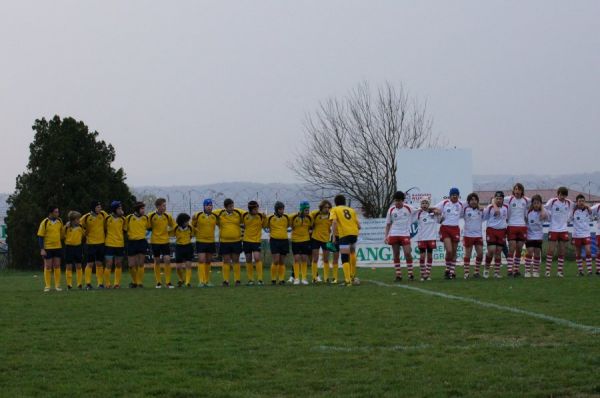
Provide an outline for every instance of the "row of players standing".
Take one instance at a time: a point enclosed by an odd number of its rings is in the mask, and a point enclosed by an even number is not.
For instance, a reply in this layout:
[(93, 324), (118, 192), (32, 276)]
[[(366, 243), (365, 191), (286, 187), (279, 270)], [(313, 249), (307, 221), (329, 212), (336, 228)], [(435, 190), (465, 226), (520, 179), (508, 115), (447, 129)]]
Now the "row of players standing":
[[(55, 289), (60, 290), (60, 263), (63, 256), (63, 240), (65, 247), (67, 289), (74, 287), (72, 269), (75, 264), (77, 288), (83, 289), (84, 275), (86, 290), (92, 289), (92, 272), (95, 265), (98, 289), (111, 287), (111, 272), (115, 270), (114, 288), (120, 288), (123, 260), (127, 255), (132, 288), (143, 286), (145, 260), (148, 250), (147, 234), (150, 230), (150, 246), (154, 259), (154, 274), (157, 288), (163, 287), (162, 274), (167, 288), (171, 288), (171, 255), (170, 238), (175, 236), (176, 246), (175, 258), (179, 286), (191, 286), (192, 263), (194, 255), (193, 238), (198, 259), (198, 278), (200, 287), (210, 286), (210, 272), (212, 256), (217, 252), (215, 230), (219, 227), (219, 253), (223, 259), (223, 286), (229, 286), (231, 268), (233, 268), (235, 285), (241, 284), (240, 253), (245, 252), (248, 284), (263, 285), (263, 266), (261, 258), (261, 240), (263, 228), (269, 232), (272, 259), (271, 272), (271, 284), (285, 284), (285, 260), (290, 248), (288, 232), (291, 228), (291, 245), (294, 258), (293, 284), (308, 284), (307, 264), (311, 259), (313, 282), (320, 282), (317, 267), (320, 249), (323, 256), (324, 278), (335, 285), (338, 275), (338, 255), (342, 260), (345, 286), (356, 283), (356, 243), (360, 225), (353, 208), (347, 207), (344, 195), (334, 197), (335, 207), (324, 199), (317, 210), (311, 211), (308, 201), (301, 202), (297, 213), (286, 214), (284, 203), (277, 201), (274, 207), (274, 213), (268, 216), (259, 210), (257, 201), (249, 201), (247, 211), (235, 207), (232, 199), (225, 199), (223, 209), (213, 209), (212, 199), (203, 200), (203, 209), (190, 216), (182, 212), (175, 220), (166, 210), (166, 199), (160, 198), (155, 201), (156, 210), (146, 215), (144, 203), (136, 203), (132, 214), (125, 216), (120, 201), (113, 201), (110, 206), (111, 215), (103, 211), (99, 201), (92, 201), (90, 212), (82, 216), (79, 212), (69, 211), (69, 222), (63, 226), (58, 207), (50, 206), (48, 217), (41, 221), (37, 234), (44, 263), (45, 292), (50, 290), (51, 275), (54, 271)], [(329, 279), (329, 251), (335, 251), (332, 274)], [(87, 264), (84, 273), (82, 266), (84, 245)], [(336, 237), (336, 243), (330, 241), (331, 235)]]
[[(414, 279), (410, 240), (411, 223), (418, 222), (418, 232), (416, 237), (420, 251), (421, 280), (431, 280), (432, 255), (438, 236), (445, 248), (445, 279), (456, 279), (456, 267), (457, 247), (460, 240), (459, 220), (464, 219), (463, 243), (465, 248), (464, 259), (464, 278), (468, 279), (471, 274), (470, 264), (472, 252), (476, 251), (474, 279), (481, 277), (480, 270), (483, 260), (483, 224), (486, 223), (485, 236), (487, 247), (483, 277), (487, 278), (494, 261), (494, 278), (500, 278), (501, 256), (508, 238), (507, 275), (513, 277), (520, 276), (521, 254), (526, 246), (525, 277), (539, 277), (544, 235), (544, 223), (550, 224), (546, 257), (546, 277), (550, 277), (555, 251), (557, 255), (557, 276), (562, 278), (567, 241), (569, 243), (568, 223), (573, 222), (572, 244), (574, 245), (579, 275), (592, 275), (591, 223), (600, 216), (600, 203), (592, 207), (587, 206), (584, 195), (578, 195), (575, 203), (568, 199), (568, 189), (564, 187), (558, 188), (556, 197), (550, 199), (544, 204), (540, 194), (529, 199), (521, 182), (513, 186), (512, 195), (506, 197), (502, 191), (497, 191), (491, 204), (481, 209), (477, 193), (468, 194), (466, 202), (460, 200), (460, 191), (451, 187), (448, 198), (431, 207), (428, 200), (422, 200), (420, 209), (416, 209), (404, 203), (405, 195), (401, 190), (394, 195), (394, 204), (387, 212), (385, 241), (392, 246), (397, 281), (403, 280), (400, 259), (400, 249), (404, 251), (410, 281)], [(596, 262), (596, 274), (600, 276), (600, 252)], [(600, 244), (600, 237), (597, 233), (597, 238)]]

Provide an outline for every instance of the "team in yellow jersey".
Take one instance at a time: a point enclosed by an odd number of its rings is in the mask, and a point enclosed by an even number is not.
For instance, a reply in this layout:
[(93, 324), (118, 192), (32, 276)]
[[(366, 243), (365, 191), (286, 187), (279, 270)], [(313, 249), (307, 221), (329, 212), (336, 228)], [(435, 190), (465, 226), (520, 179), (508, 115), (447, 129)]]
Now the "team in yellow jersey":
[[(178, 287), (191, 287), (192, 267), (197, 255), (199, 287), (209, 287), (211, 262), (217, 250), (223, 261), (222, 273), (224, 286), (229, 286), (232, 267), (234, 286), (241, 286), (240, 254), (245, 255), (247, 285), (263, 285), (263, 265), (261, 247), (263, 232), (268, 232), (272, 259), (271, 284), (286, 284), (286, 258), (290, 251), (290, 242), (293, 255), (292, 283), (296, 285), (309, 284), (308, 263), (312, 263), (312, 283), (321, 282), (318, 273), (319, 254), (322, 250), (324, 280), (330, 283), (337, 283), (337, 260), (330, 271), (330, 252), (341, 251), (345, 282), (348, 286), (359, 283), (356, 273), (356, 243), (360, 225), (353, 209), (345, 205), (345, 198), (339, 194), (335, 199), (336, 206), (332, 209), (329, 201), (323, 200), (317, 210), (311, 211), (308, 201), (300, 202), (297, 213), (285, 214), (285, 205), (279, 201), (275, 203), (273, 214), (268, 215), (260, 211), (257, 201), (248, 201), (248, 211), (236, 208), (232, 199), (225, 199), (222, 209), (213, 209), (213, 201), (205, 198), (202, 209), (191, 216), (181, 212), (175, 221), (166, 210), (166, 199), (160, 198), (155, 201), (156, 210), (146, 215), (144, 202), (136, 202), (131, 213), (125, 217), (121, 201), (112, 201), (109, 214), (103, 210), (99, 201), (92, 201), (91, 211), (82, 216), (76, 211), (69, 212), (67, 224), (63, 225), (58, 207), (52, 206), (38, 229), (40, 252), (44, 260), (44, 291), (50, 291), (53, 272), (55, 289), (60, 291), (61, 267), (64, 246), (67, 289), (73, 289), (73, 266), (77, 271), (76, 287), (92, 289), (91, 280), (94, 265), (98, 288), (120, 288), (124, 258), (127, 254), (127, 263), (131, 277), (130, 288), (142, 288), (144, 283), (144, 268), (149, 251), (148, 238), (154, 262), (154, 273), (157, 289), (163, 286), (162, 274), (166, 288), (171, 288), (171, 252), (175, 252)], [(85, 248), (85, 274), (82, 269)], [(111, 285), (111, 275), (114, 267), (114, 281)]]

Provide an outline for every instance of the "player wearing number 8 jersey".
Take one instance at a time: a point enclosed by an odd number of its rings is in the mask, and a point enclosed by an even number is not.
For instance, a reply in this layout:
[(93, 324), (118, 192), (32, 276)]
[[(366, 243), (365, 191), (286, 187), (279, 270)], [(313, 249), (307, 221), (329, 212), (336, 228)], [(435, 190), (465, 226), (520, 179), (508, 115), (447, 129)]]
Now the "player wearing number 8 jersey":
[(356, 276), (356, 244), (360, 228), (360, 224), (354, 210), (346, 205), (346, 199), (344, 195), (337, 195), (334, 199), (335, 207), (330, 212), (330, 218), (332, 222), (332, 228), (333, 236), (339, 236), (339, 241), (345, 279), (346, 286), (351, 286), (353, 282), (358, 285), (360, 282)]

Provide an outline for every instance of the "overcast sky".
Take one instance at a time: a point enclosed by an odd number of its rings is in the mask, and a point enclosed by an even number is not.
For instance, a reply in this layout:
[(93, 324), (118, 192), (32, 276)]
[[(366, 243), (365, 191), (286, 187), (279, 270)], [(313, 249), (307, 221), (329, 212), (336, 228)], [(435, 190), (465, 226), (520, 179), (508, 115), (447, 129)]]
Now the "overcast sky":
[(599, 170), (600, 127), (600, 1), (257, 1), (46, 1), (0, 0), (0, 176), (0, 192), (13, 191), (15, 177), (26, 168), (33, 121), (38, 117), (71, 116), (83, 121), (117, 149), (117, 166), (125, 167), (130, 185), (198, 184), (225, 181), (289, 182), (296, 178), (285, 166), (301, 138), (303, 114), (314, 110), (319, 100), (344, 95), (360, 82), (403, 84), (413, 94), (428, 101), (435, 129), (455, 147), (472, 147), (476, 174), (537, 173), (562, 173)]

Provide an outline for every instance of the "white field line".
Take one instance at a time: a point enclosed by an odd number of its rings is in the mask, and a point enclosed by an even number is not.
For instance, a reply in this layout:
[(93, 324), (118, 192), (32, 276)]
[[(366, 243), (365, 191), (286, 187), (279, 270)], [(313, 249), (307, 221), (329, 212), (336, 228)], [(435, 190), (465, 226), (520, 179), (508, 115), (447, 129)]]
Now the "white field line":
[(457, 301), (465, 302), (489, 308), (493, 308), (499, 310), (523, 315), (547, 321), (574, 329), (594, 334), (600, 334), (600, 327), (585, 325), (565, 319), (559, 318), (544, 314), (525, 310), (513, 307), (486, 302), (471, 298), (443, 293), (401, 284), (390, 284), (374, 280), (368, 280), (366, 281), (379, 286), (394, 288), (401, 288), (429, 295)]

